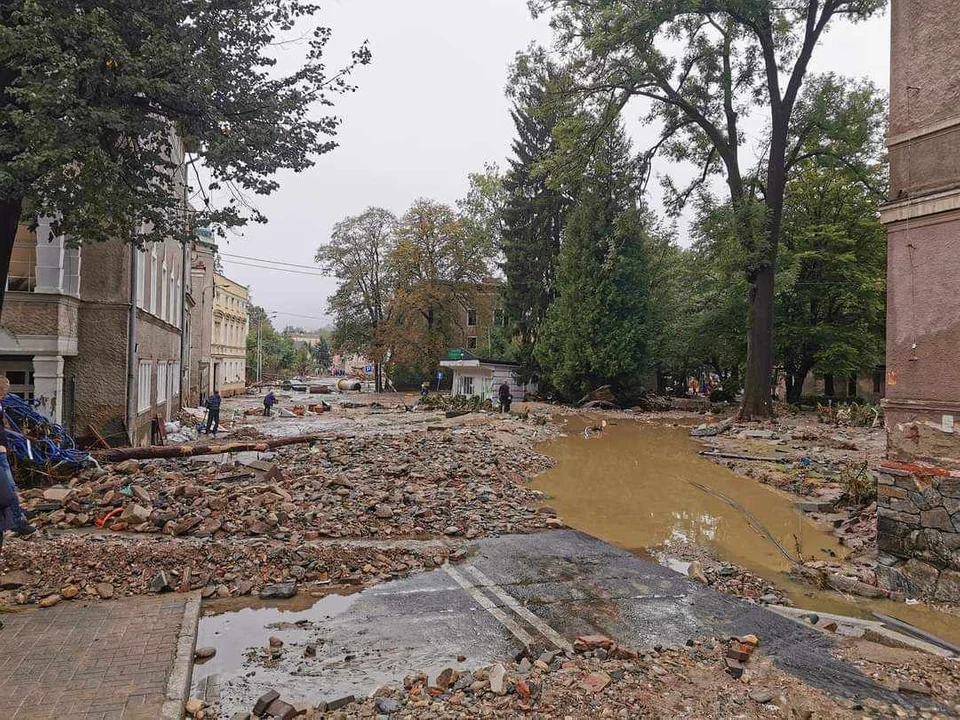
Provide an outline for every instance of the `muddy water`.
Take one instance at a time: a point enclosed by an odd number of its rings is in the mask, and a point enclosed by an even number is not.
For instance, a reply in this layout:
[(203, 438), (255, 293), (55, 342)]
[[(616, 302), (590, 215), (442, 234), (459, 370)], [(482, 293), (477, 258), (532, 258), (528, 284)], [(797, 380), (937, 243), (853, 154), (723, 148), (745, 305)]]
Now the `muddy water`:
[(798, 544), (805, 558), (827, 559), (844, 557), (845, 549), (830, 535), (793, 508), (793, 497), (735, 473), (696, 455), (699, 446), (688, 437), (686, 429), (626, 420), (609, 424), (601, 436), (583, 437), (582, 432), (588, 418), (569, 420), (567, 437), (542, 445), (540, 449), (558, 460), (556, 467), (538, 477), (531, 486), (548, 494), (547, 503), (570, 525), (632, 552), (647, 555), (650, 550), (677, 540), (711, 547), (718, 558), (740, 565), (780, 586), (798, 607), (870, 618), (871, 609), (895, 616), (955, 643), (960, 643), (960, 619), (918, 606), (846, 597), (834, 591), (818, 591), (789, 579), (790, 562), (766, 535), (751, 526), (746, 511), (780, 543), (786, 552), (795, 556)]

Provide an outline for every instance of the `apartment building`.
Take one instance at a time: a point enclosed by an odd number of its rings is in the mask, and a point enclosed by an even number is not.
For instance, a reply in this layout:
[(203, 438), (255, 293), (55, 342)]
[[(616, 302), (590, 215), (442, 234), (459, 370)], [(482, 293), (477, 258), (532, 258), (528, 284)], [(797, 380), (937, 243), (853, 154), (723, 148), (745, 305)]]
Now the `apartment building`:
[(249, 329), (248, 311), (249, 307), (249, 292), (246, 287), (218, 273), (213, 274), (213, 321), (211, 359), (213, 371), (212, 387), (219, 390), (224, 397), (244, 392), (246, 384), (246, 341)]
[(18, 230), (8, 282), (8, 293), (0, 320), (0, 370), (10, 379), (14, 393), (37, 400), (39, 410), (82, 438), (97, 432), (113, 444), (149, 442), (154, 420), (171, 418), (180, 408), (184, 317), (185, 253), (182, 246), (173, 240), (142, 248), (120, 241), (71, 248), (65, 238), (52, 235), (49, 223), (41, 220), (34, 231), (24, 225)]

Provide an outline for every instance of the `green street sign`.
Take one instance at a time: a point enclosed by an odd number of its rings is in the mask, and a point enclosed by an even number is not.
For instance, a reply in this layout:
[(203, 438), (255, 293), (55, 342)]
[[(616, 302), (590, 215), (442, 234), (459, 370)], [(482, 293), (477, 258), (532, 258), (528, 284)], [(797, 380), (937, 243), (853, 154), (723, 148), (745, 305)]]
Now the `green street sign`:
[(451, 360), (458, 361), (463, 359), (464, 353), (462, 349), (450, 349), (448, 352), (448, 359)]

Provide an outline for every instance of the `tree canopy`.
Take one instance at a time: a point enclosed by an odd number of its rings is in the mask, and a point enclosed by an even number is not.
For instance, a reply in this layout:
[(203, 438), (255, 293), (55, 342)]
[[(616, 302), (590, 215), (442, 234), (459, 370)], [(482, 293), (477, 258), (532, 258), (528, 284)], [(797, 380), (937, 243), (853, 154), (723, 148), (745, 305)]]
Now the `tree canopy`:
[[(339, 119), (315, 111), (332, 106), (337, 94), (352, 90), (349, 73), (372, 58), (365, 44), (355, 50), (339, 69), (331, 69), (325, 53), (331, 30), (316, 26), (299, 45), (303, 50), (298, 67), (287, 75), (277, 71), (275, 45), (319, 10), (319, 5), (301, 0), (257, 0), (178, 2), (171, 0), (11, 0), (0, 5), (0, 281), (6, 278), (15, 233), (22, 214), (52, 218), (55, 230), (75, 243), (118, 239), (143, 243), (172, 238), (189, 240), (193, 226), (230, 227), (265, 219), (251, 199), (277, 190), (276, 172), (283, 170), (303, 171), (334, 146)], [(198, 178), (198, 164), (210, 179), (209, 194), (188, 198), (188, 185)]]

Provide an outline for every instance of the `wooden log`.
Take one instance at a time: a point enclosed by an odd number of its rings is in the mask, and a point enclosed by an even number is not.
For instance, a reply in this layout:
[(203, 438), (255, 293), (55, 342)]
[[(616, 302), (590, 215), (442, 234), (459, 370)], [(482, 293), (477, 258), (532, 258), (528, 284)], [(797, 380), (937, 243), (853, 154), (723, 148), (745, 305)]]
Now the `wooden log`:
[(283, 446), (315, 442), (321, 439), (321, 435), (302, 435), (251, 441), (237, 441), (218, 444), (149, 446), (121, 448), (97, 451), (92, 454), (98, 461), (115, 462), (131, 459), (139, 460), (187, 457), (249, 451), (262, 452)]

